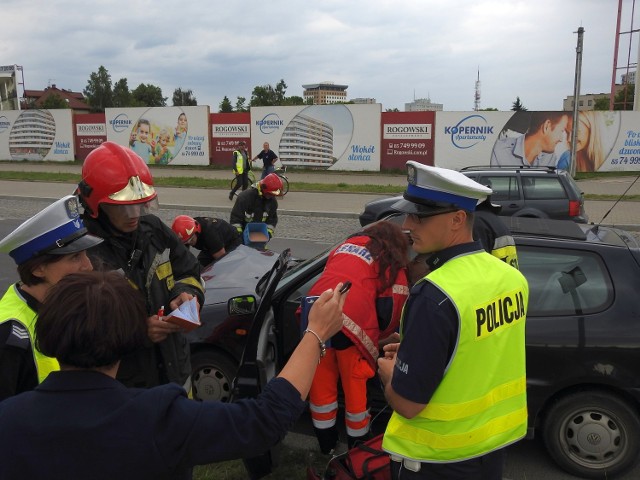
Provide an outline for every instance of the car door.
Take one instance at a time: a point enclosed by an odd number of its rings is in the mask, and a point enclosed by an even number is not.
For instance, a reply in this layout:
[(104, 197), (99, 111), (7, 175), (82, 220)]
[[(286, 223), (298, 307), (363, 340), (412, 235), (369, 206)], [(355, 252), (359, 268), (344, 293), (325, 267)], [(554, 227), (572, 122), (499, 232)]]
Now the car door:
[(491, 201), (502, 206), (500, 215), (507, 216), (511, 216), (515, 214), (524, 207), (524, 201), (521, 191), (521, 187), (518, 180), (518, 176), (514, 175), (497, 175), (483, 174), (473, 179), (480, 183), (489, 186), (493, 191), (491, 197)]
[[(287, 249), (280, 254), (277, 261), (273, 266), (260, 294), (260, 299), (246, 342), (233, 387), (232, 401), (244, 398), (256, 398), (267, 383), (278, 373), (278, 355), (274, 313), (271, 305), (274, 293), (278, 284), (285, 272), (291, 258), (291, 251)], [(276, 453), (271, 450), (263, 454), (255, 457), (244, 459), (245, 466), (251, 479), (260, 478), (270, 473), (275, 462)]]

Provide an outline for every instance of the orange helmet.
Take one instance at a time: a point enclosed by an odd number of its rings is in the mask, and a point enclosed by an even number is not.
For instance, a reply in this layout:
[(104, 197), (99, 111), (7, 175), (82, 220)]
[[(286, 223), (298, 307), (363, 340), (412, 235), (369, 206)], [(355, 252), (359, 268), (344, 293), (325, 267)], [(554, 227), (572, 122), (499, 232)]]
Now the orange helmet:
[(199, 223), (193, 218), (189, 216), (185, 215), (178, 215), (174, 220), (172, 224), (172, 229), (184, 244), (195, 234), (201, 232), (201, 227)]
[(103, 203), (119, 205), (128, 205), (146, 203), (157, 198), (157, 194), (153, 186), (153, 178), (147, 165), (142, 158), (130, 149), (109, 141), (108, 140), (88, 154), (82, 166), (82, 179), (77, 188), (84, 207), (93, 218), (98, 217), (99, 205)]
[(280, 195), (280, 192), (283, 187), (282, 181), (280, 177), (274, 173), (270, 173), (263, 179), (259, 183), (261, 187), (261, 192), (272, 195), (276, 196)]

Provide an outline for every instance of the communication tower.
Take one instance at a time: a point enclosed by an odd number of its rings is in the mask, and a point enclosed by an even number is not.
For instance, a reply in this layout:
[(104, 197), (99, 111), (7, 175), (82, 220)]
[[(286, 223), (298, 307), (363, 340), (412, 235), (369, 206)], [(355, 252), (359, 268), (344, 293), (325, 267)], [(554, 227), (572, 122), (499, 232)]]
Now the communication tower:
[(480, 110), (481, 98), (481, 84), (479, 74), (479, 69), (478, 67), (477, 78), (477, 79), (475, 83), (475, 94), (474, 107), (474, 111), (478, 111)]

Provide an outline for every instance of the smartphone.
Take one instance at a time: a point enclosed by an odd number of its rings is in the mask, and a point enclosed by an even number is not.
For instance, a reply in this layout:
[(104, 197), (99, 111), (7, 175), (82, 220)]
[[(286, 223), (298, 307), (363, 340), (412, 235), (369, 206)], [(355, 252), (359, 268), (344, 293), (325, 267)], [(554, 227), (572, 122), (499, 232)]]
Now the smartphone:
[(339, 291), (340, 294), (344, 294), (345, 293), (351, 288), (352, 284), (350, 281), (346, 281), (343, 285)]
[[(301, 298), (300, 330), (301, 336), (308, 325), (308, 316), (310, 311), (313, 304), (320, 296), (306, 296)], [(330, 339), (327, 339), (325, 342), (326, 347), (330, 347), (331, 345)]]

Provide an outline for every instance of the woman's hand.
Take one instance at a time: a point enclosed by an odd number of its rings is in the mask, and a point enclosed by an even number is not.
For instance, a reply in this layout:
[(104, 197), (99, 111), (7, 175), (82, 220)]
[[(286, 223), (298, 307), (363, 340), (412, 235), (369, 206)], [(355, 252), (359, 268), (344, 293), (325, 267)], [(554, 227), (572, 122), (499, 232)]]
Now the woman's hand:
[(342, 310), (346, 299), (347, 293), (340, 293), (340, 288), (344, 284), (340, 283), (332, 290), (330, 289), (323, 292), (320, 296), (314, 303), (309, 313), (309, 317), (308, 328), (318, 334), (323, 341), (325, 341), (340, 331), (342, 327)]

